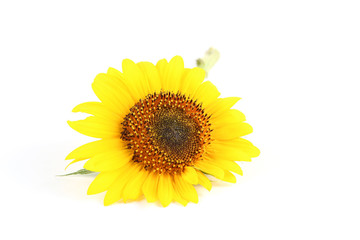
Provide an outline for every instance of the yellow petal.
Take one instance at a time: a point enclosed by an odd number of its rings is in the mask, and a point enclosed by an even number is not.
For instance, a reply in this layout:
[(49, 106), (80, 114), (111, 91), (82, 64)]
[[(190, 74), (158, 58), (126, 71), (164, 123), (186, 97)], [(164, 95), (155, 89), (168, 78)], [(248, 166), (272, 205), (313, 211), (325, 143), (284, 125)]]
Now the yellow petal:
[(126, 115), (130, 107), (134, 106), (134, 100), (129, 93), (129, 91), (123, 87), (123, 86), (120, 82), (115, 80), (108, 75), (102, 73), (97, 75), (92, 85), (93, 90), (97, 97), (108, 107), (113, 111), (119, 114)]
[(233, 161), (231, 161), (220, 159), (213, 159), (213, 164), (225, 170), (228, 170), (236, 173), (240, 175), (244, 175), (243, 174), (242, 170), (238, 164)]
[(125, 78), (124, 77), (123, 73), (122, 73), (118, 70), (110, 67), (109, 69), (108, 67), (107, 75), (111, 76), (119, 80), (123, 83), (122, 86), (125, 87), (127, 86), (124, 83)]
[(124, 186), (123, 195), (123, 201), (125, 202), (129, 199), (134, 200), (138, 199), (141, 196), (142, 192), (142, 186), (145, 180), (148, 175), (148, 172), (144, 170), (140, 170), (132, 179), (131, 178), (125, 187)]
[(117, 178), (109, 188), (105, 196), (104, 201), (104, 205), (107, 206), (112, 204), (120, 200), (122, 197), (123, 190), (127, 183), (140, 169), (139, 167), (135, 166), (131, 163), (132, 164), (127, 164), (120, 170), (122, 171), (118, 178)]
[(83, 120), (73, 121), (68, 121), (69, 126), (80, 133), (81, 133), (88, 136), (98, 138), (114, 138), (118, 137), (119, 138), (121, 134), (121, 122), (107, 121), (103, 119), (94, 116), (90, 116)]
[(142, 187), (142, 192), (143, 190), (144, 195), (148, 202), (155, 202), (157, 199), (157, 191), (158, 187), (159, 175), (158, 174), (150, 173), (146, 179)]
[(72, 151), (71, 153), (67, 155), (66, 160), (75, 159), (87, 159), (92, 157), (96, 155), (97, 154), (116, 149), (121, 149), (125, 148), (123, 143), (120, 139), (116, 138), (111, 138), (113, 139), (104, 139), (88, 143), (81, 146)]
[(198, 175), (198, 180), (200, 185), (201, 185), (209, 191), (211, 190), (212, 186), (211, 182), (210, 181), (201, 171), (197, 170), (196, 171)]
[(251, 156), (248, 154), (244, 152), (239, 149), (229, 148), (215, 147), (207, 154), (212, 157), (211, 158), (215, 159), (219, 159), (231, 161), (243, 161), (250, 162), (251, 160)]
[(122, 67), (124, 76), (125, 78), (125, 82), (131, 92), (131, 94), (133, 98), (136, 102), (140, 99), (144, 97), (149, 93), (148, 91), (149, 87), (147, 82), (143, 73), (140, 69), (134, 62), (129, 59), (124, 59), (122, 63)]
[(225, 125), (221, 127), (214, 128), (214, 130), (212, 133), (212, 137), (216, 139), (224, 140), (233, 139), (246, 135), (252, 132), (253, 130), (251, 126), (247, 123), (241, 122), (237, 123), (236, 123)]
[(182, 173), (182, 177), (188, 182), (191, 184), (195, 185), (198, 184), (198, 176), (195, 169), (192, 167), (185, 167), (185, 171)]
[(65, 170), (71, 165), (74, 163), (85, 160), (86, 159), (76, 159), (72, 161), (65, 167)]
[(143, 72), (148, 82), (149, 86), (149, 93), (159, 93), (161, 90), (161, 82), (160, 77), (158, 71), (154, 65), (152, 63), (148, 62), (140, 62), (136, 64), (139, 66), (139, 67)]
[(164, 84), (164, 90), (168, 90), (174, 92), (175, 94), (178, 90), (179, 91), (181, 79), (184, 69), (184, 63), (182, 57), (178, 56), (174, 56), (170, 61), (165, 70), (163, 82)]
[(212, 119), (213, 119), (220, 116), (227, 111), (238, 102), (241, 98), (237, 97), (229, 97), (225, 98), (222, 98), (218, 99), (214, 102), (209, 105), (206, 111), (207, 111), (207, 113), (212, 115)]
[(226, 170), (224, 172), (224, 176), (225, 177), (221, 178), (221, 180), (232, 183), (236, 183), (236, 178), (233, 174)]
[(181, 86), (181, 91), (187, 95), (193, 96), (193, 95), (200, 85), (204, 80), (206, 74), (204, 70), (200, 68), (196, 67), (194, 68), (189, 70), (189, 71), (185, 76), (184, 74), (183, 80)]
[(166, 174), (163, 174), (159, 176), (158, 191), (158, 197), (163, 207), (165, 207), (169, 205), (172, 201), (173, 197), (173, 191), (172, 181), (170, 176)]
[[(222, 149), (226, 148), (234, 149), (234, 148), (245, 153), (249, 156), (251, 157), (255, 157), (259, 156), (260, 152), (258, 148), (251, 143), (251, 142), (245, 139), (241, 138), (237, 138), (237, 139), (221, 141), (216, 141), (216, 140), (212, 142), (212, 146), (213, 146), (216, 148), (223, 148), (218, 151), (225, 151)], [(228, 151), (228, 149), (225, 150)]]
[(211, 120), (211, 125), (212, 123), (213, 128), (221, 127), (225, 125), (231, 124), (239, 122), (244, 122), (246, 119), (244, 114), (238, 110), (234, 109), (230, 109), (220, 116)]
[(237, 161), (251, 161), (252, 156), (253, 157), (257, 157), (259, 154), (259, 150), (248, 141), (244, 139), (239, 138), (239, 139), (230, 140), (226, 141), (218, 141), (216, 140), (212, 142), (210, 147), (208, 148), (208, 152), (212, 157), (217, 159), (217, 158), (226, 160)]
[(105, 171), (109, 171), (121, 168), (122, 167), (126, 164), (129, 163), (132, 158), (132, 153), (128, 150), (123, 149), (125, 150), (115, 150), (107, 152), (106, 152), (96, 155), (89, 160), (85, 163), (84, 168), (91, 171), (100, 172)]
[(209, 81), (205, 81), (207, 82), (202, 83), (195, 93), (193, 98), (197, 100), (197, 102), (202, 103), (203, 108), (206, 110), (207, 106), (217, 100), (217, 99), (220, 95), (220, 93), (215, 86)]
[(196, 191), (193, 185), (184, 180), (181, 176), (177, 175), (175, 175), (174, 178), (174, 186), (176, 187), (176, 191), (180, 194), (182, 198), (188, 201), (195, 202), (193, 203), (198, 203), (198, 196)]
[(158, 70), (159, 75), (160, 77), (162, 90), (166, 90), (165, 87), (165, 72), (167, 68), (168, 64), (167, 60), (166, 59), (162, 59), (157, 62), (156, 67)]
[(173, 197), (174, 201), (178, 202), (184, 206), (186, 206), (187, 205), (189, 201), (184, 199), (178, 191), (177, 186), (176, 188), (175, 184), (176, 186), (175, 181), (172, 182), (174, 191), (173, 193)]
[(195, 167), (199, 169), (204, 172), (214, 176), (218, 178), (223, 178), (224, 174), (224, 173), (223, 169), (220, 168), (212, 163), (208, 160), (204, 159), (201, 160), (196, 162)]
[(81, 112), (91, 114), (98, 117), (109, 119), (119, 119), (121, 115), (110, 110), (100, 102), (86, 102), (78, 105), (71, 111), (74, 112)]
[(111, 171), (103, 172), (99, 173), (90, 185), (87, 192), (88, 195), (97, 194), (106, 191), (112, 184), (120, 175), (122, 172), (123, 171), (116, 170), (115, 171)]
[(191, 69), (189, 68), (184, 68), (181, 78), (180, 82), (179, 91), (184, 94), (186, 93), (186, 89), (184, 89), (188, 87), (188, 82), (185, 82), (185, 80), (188, 76), (189, 72), (190, 74)]

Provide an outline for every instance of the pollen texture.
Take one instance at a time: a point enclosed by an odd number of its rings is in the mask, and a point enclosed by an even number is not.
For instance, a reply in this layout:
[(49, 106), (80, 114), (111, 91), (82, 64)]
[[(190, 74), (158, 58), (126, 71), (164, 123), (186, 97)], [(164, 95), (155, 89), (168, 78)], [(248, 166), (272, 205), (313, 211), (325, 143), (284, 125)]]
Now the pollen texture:
[(202, 158), (206, 147), (211, 141), (211, 125), (209, 121), (210, 116), (205, 113), (200, 104), (182, 94), (176, 93), (162, 92), (147, 95), (145, 98), (139, 101), (130, 109), (130, 113), (125, 117), (122, 123), (123, 130), (121, 135), (121, 139), (126, 142), (129, 149), (133, 150), (134, 154), (132, 160), (137, 163), (142, 164), (145, 169), (153, 172), (174, 174), (181, 173), (184, 169), (184, 167), (193, 165), (196, 161)]

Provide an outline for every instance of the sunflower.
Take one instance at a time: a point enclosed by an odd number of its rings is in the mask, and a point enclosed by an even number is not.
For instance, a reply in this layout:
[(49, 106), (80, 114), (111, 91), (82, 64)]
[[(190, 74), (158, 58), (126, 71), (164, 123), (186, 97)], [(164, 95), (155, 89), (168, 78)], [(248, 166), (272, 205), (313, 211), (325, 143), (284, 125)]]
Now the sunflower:
[(242, 175), (242, 171), (236, 161), (251, 161), (251, 158), (259, 155), (259, 150), (251, 143), (241, 137), (252, 132), (252, 127), (245, 120), (244, 114), (231, 107), (241, 98), (235, 97), (219, 98), (220, 94), (216, 87), (209, 81), (204, 81), (206, 71), (197, 67), (190, 69), (184, 67), (183, 59), (177, 55), (169, 62), (163, 58), (155, 65), (149, 62), (135, 63), (128, 59), (122, 60), (122, 72), (110, 67), (106, 73), (98, 74), (91, 87), (101, 102), (85, 102), (75, 107), (72, 112), (82, 112), (92, 115), (83, 120), (67, 122), (71, 128), (85, 135), (101, 139), (81, 146), (70, 153), (65, 160), (72, 160), (69, 165), (86, 159), (85, 169), (99, 173), (89, 187), (87, 194), (96, 194), (106, 191), (104, 205), (110, 205), (120, 200), (124, 202), (140, 199), (143, 195), (149, 203), (159, 201), (164, 207), (175, 201), (185, 206), (190, 202), (198, 203), (198, 196), (194, 185), (200, 184), (210, 191), (212, 184), (208, 178), (209, 174), (221, 180), (233, 183), (237, 181), (232, 172)]

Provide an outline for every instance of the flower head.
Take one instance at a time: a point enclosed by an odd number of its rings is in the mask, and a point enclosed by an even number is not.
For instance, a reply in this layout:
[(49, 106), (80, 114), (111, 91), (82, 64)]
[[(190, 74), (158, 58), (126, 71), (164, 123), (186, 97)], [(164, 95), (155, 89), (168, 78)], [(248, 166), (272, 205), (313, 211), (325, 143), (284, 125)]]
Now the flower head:
[(84, 112), (92, 115), (83, 120), (67, 122), (73, 129), (83, 134), (101, 139), (81, 146), (70, 153), (65, 159), (73, 160), (69, 165), (78, 161), (87, 160), (84, 166), (85, 169), (99, 173), (89, 187), (88, 194), (96, 194), (106, 191), (104, 204), (109, 205), (118, 201), (138, 200), (143, 194), (149, 202), (159, 201), (164, 206), (168, 206), (173, 200), (185, 205), (190, 201), (197, 204), (198, 198), (194, 185), (200, 184), (210, 191), (211, 187), (207, 174), (228, 182), (235, 182), (236, 178), (231, 172), (242, 175), (242, 171), (236, 161), (250, 161), (259, 154), (259, 150), (248, 141), (240, 137), (252, 132), (252, 127), (245, 122), (245, 116), (239, 111), (231, 108), (240, 98), (235, 97), (219, 98), (220, 94), (214, 85), (208, 81), (204, 82), (205, 71), (200, 68), (185, 69), (182, 57), (176, 56), (168, 62), (164, 59), (159, 61), (156, 66), (148, 62), (135, 63), (125, 58), (122, 64), (122, 72), (112, 68), (105, 74), (97, 75), (92, 85), (94, 92), (101, 102), (86, 102), (75, 107), (72, 112)]

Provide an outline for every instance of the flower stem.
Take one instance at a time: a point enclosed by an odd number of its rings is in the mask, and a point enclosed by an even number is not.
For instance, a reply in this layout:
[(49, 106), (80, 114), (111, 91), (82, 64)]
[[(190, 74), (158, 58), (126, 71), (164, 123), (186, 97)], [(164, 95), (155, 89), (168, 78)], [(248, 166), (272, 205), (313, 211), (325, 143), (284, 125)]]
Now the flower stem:
[(214, 48), (209, 48), (206, 52), (203, 58), (196, 59), (197, 67), (204, 69), (206, 73), (206, 77), (207, 77), (210, 70), (213, 67), (220, 57), (220, 55), (219, 51)]

